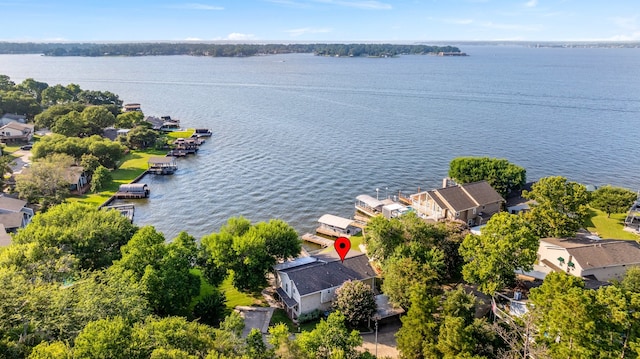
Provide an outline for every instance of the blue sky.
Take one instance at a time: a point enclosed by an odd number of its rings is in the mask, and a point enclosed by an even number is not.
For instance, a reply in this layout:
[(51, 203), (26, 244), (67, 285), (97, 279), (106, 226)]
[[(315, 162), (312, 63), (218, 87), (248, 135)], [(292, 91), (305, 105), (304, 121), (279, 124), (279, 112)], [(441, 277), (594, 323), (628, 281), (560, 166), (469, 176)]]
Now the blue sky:
[(3, 20), (0, 41), (151, 41), (158, 40), (181, 41), (217, 41), (221, 40), (266, 42), (273, 41), (294, 41), (298, 42), (331, 41), (464, 41), (518, 40), (527, 41), (640, 41), (640, 0), (356, 0), (195, 0), (191, 2), (164, 0), (147, 1), (137, 0), (112, 0), (108, 1), (74, 0), (59, 1), (41, 0), (0, 0), (0, 12)]

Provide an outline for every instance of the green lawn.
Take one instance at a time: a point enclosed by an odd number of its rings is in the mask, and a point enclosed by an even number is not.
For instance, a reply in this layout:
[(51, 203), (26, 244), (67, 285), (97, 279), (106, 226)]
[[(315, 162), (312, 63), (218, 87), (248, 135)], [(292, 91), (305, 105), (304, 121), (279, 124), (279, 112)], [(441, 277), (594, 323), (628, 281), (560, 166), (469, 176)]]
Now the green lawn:
[(69, 201), (78, 201), (99, 206), (111, 197), (118, 189), (121, 184), (125, 184), (130, 182), (145, 171), (148, 167), (147, 163), (149, 158), (153, 156), (163, 156), (167, 153), (165, 151), (151, 150), (147, 150), (143, 151), (132, 151), (124, 157), (123, 161), (119, 168), (111, 172), (114, 181), (106, 187), (102, 192), (95, 194), (86, 194), (82, 196), (69, 198)]
[(188, 138), (192, 136), (196, 130), (191, 128), (184, 131), (178, 131), (168, 132), (167, 135), (170, 139), (184, 138)]
[(219, 289), (225, 293), (227, 300), (227, 306), (230, 310), (238, 306), (267, 306), (263, 296), (259, 293), (251, 293), (238, 291), (232, 284), (232, 274), (226, 278), (220, 286)]
[(320, 320), (316, 320), (309, 322), (296, 326), (286, 314), (286, 312), (282, 309), (279, 308), (274, 311), (270, 322), (270, 326), (274, 326), (280, 323), (284, 323), (287, 326), (290, 333), (304, 332), (313, 330)]
[(214, 292), (214, 287), (203, 277), (200, 269), (194, 269), (196, 268), (190, 270), (191, 273), (197, 275), (200, 279), (200, 292), (198, 296), (193, 298), (190, 304), (191, 311), (199, 301), (200, 302), (205, 296), (209, 295)]
[(587, 228), (590, 232), (597, 233), (602, 239), (621, 239), (638, 240), (640, 237), (634, 234), (623, 230), (624, 224), (623, 224), (627, 214), (625, 213), (611, 214), (611, 218), (607, 218), (607, 214), (597, 209), (589, 208), (590, 217), (587, 221)]

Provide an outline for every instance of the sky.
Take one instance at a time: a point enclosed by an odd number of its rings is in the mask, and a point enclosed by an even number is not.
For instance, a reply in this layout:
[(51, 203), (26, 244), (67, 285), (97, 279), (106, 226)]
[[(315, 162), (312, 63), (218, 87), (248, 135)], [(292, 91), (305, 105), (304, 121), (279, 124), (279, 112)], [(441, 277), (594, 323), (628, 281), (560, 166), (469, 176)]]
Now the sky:
[(640, 41), (640, 0), (325, 0), (197, 0), (184, 2), (176, 0), (117, 0), (103, 1), (81, 0), (0, 0), (0, 12), (3, 16), (0, 41), (65, 42), (144, 41), (204, 41), (299, 42), (329, 41), (340, 42), (379, 42), (478, 41)]

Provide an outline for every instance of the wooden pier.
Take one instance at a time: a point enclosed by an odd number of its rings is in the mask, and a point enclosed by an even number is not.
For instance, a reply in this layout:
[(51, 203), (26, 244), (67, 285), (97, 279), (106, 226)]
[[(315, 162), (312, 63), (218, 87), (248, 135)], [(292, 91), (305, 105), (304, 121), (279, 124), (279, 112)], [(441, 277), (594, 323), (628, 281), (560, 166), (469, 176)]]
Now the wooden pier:
[(302, 240), (320, 245), (323, 249), (324, 248), (334, 245), (334, 241), (333, 240), (318, 236), (310, 233), (307, 233), (302, 236)]
[(177, 169), (177, 165), (175, 157), (150, 157), (148, 161), (148, 173), (164, 175), (169, 174), (173, 174)]

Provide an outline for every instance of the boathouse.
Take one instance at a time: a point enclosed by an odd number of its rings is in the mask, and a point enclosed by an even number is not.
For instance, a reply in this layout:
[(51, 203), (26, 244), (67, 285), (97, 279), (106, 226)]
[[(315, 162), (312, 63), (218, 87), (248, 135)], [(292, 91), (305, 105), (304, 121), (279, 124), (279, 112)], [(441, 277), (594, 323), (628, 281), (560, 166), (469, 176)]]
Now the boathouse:
[(150, 157), (148, 161), (148, 172), (154, 174), (162, 174), (160, 175), (173, 174), (177, 169), (177, 162), (175, 157), (169, 157)]
[(375, 216), (381, 213), (384, 203), (381, 201), (368, 195), (360, 195), (356, 197), (355, 208), (359, 211), (371, 217)]
[(150, 190), (147, 184), (141, 183), (131, 183), (129, 184), (124, 184), (120, 185), (118, 192), (115, 194), (116, 198), (146, 198), (150, 195)]
[(330, 236), (335, 237), (345, 236), (348, 237), (355, 234), (359, 233), (361, 229), (353, 225), (353, 220), (329, 214), (324, 214), (318, 221), (320, 225), (316, 230), (319, 233)]
[(212, 136), (212, 132), (208, 129), (204, 128), (196, 128), (194, 134), (198, 137), (210, 137)]

